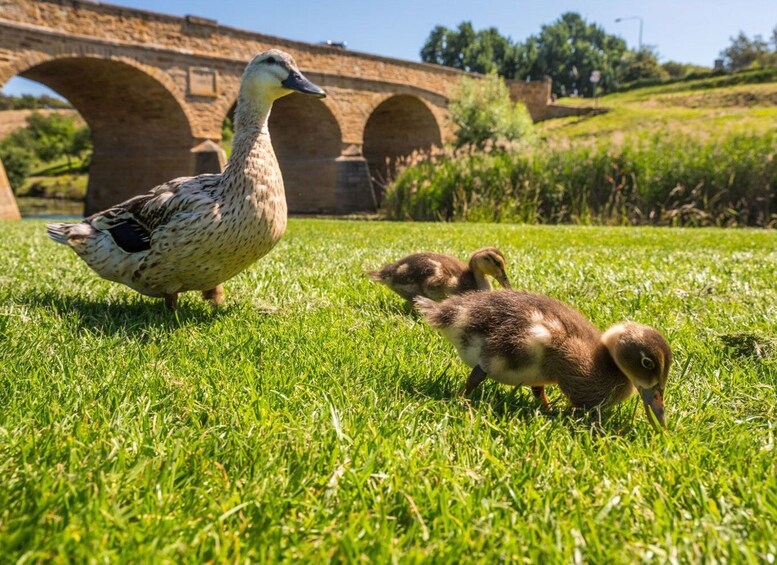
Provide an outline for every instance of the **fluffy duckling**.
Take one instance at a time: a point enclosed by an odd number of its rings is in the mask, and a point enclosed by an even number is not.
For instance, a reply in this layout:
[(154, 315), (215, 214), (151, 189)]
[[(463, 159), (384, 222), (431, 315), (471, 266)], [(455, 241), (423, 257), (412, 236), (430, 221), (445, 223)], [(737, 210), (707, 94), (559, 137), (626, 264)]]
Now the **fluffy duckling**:
[(430, 325), (440, 331), (456, 348), (462, 360), (473, 369), (462, 393), (469, 394), (488, 376), (504, 384), (529, 386), (546, 408), (550, 408), (544, 393), (544, 385), (557, 384), (574, 407), (586, 409), (611, 405), (625, 400), (637, 389), (641, 396), (649, 419), (665, 427), (663, 395), (672, 359), (670, 347), (660, 333), (653, 328), (633, 323), (623, 323), (613, 326), (602, 334), (591, 322), (574, 309), (550, 297), (523, 291), (504, 291), (489, 293), (470, 293), (450, 298), (440, 303), (421, 297), (415, 299), (415, 305)]
[(436, 300), (442, 300), (450, 296), (476, 290), (491, 290), (492, 286), (487, 276), (495, 277), (503, 288), (510, 288), (510, 283), (506, 273), (505, 258), (500, 250), (493, 248), (484, 248), (473, 253), (468, 265), (455, 257), (434, 253), (418, 253), (407, 256), (378, 270), (366, 272), (369, 278), (385, 285), (408, 301), (412, 301), (415, 297), (420, 296)]
[(320, 98), (325, 96), (324, 91), (303, 76), (290, 55), (278, 50), (269, 50), (255, 57), (247, 66), (241, 80), (235, 117), (235, 133), (231, 157), (223, 173), (177, 178), (75, 224), (59, 223), (47, 225), (49, 238), (72, 248), (100, 277), (124, 284), (145, 295), (164, 298), (168, 308), (175, 309), (179, 292), (200, 290), (205, 298), (218, 305), (224, 298), (222, 283), (241, 272), (272, 249), (284, 233), (287, 219), (287, 208), (282, 177), (269, 135), (268, 118), (274, 101), (295, 91)]

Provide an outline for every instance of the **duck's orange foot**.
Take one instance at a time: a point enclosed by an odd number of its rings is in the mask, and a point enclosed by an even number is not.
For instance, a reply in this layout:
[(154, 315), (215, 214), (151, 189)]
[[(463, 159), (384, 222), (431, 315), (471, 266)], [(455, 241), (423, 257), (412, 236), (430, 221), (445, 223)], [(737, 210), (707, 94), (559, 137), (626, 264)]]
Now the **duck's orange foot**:
[(170, 310), (173, 311), (177, 309), (178, 293), (173, 293), (169, 294), (165, 294), (164, 297), (166, 307)]
[(224, 289), (222, 283), (211, 289), (202, 291), (202, 298), (210, 302), (214, 306), (219, 306), (224, 303), (225, 298), (225, 294)]
[(536, 399), (540, 400), (543, 410), (547, 412), (552, 413), (553, 409), (546, 395), (544, 386), (535, 386), (530, 388)]

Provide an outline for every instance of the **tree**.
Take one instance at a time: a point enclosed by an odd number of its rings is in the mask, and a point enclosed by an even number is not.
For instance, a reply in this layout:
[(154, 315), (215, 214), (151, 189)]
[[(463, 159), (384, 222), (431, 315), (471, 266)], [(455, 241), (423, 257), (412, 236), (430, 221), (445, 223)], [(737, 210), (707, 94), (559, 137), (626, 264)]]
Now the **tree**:
[(490, 73), (483, 79), (462, 77), (450, 100), (449, 107), (452, 119), (456, 127), (457, 147), (469, 145), (482, 149), (490, 142), (507, 141), (533, 141), (535, 135), (531, 118), (524, 105), (514, 103), (509, 96), (509, 91), (503, 79), (494, 73)]
[(45, 115), (34, 111), (27, 119), (28, 126), (35, 144), (35, 150), (39, 158), (45, 162), (53, 161), (61, 157), (66, 157), (70, 168), (72, 155), (70, 150), (76, 133), (75, 118), (55, 113)]
[(620, 61), (626, 50), (626, 44), (621, 38), (607, 34), (595, 24), (587, 24), (577, 13), (567, 13), (551, 25), (543, 26), (540, 35), (530, 37), (525, 43), (515, 43), (503, 36), (494, 27), (476, 32), (470, 22), (462, 22), (455, 31), (438, 25), (433, 29), (421, 50), (421, 57), (423, 61), (481, 73), (497, 72), (505, 78), (514, 79), (540, 80), (549, 75), (553, 80), (553, 90), (557, 95), (576, 91), (583, 95), (593, 95), (593, 86), (589, 79), (593, 70), (599, 70), (602, 78), (597, 86), (599, 90), (608, 91), (616, 84)]
[(617, 82), (618, 65), (626, 50), (625, 41), (617, 36), (606, 34), (602, 28), (594, 24), (589, 24), (577, 13), (569, 12), (564, 14), (553, 24), (543, 26), (539, 35), (531, 37), (524, 43), (521, 64), (517, 70), (517, 76), (538, 80), (545, 76), (550, 76), (553, 81), (553, 92), (558, 95), (574, 92), (584, 96), (592, 96), (594, 92), (594, 85), (590, 80), (593, 70), (599, 70), (601, 78), (596, 85), (598, 91), (603, 92), (611, 91)]
[(494, 72), (507, 76), (512, 76), (513, 63), (515, 47), (509, 38), (502, 36), (495, 27), (489, 28), (475, 32), (471, 22), (462, 22), (455, 31), (442, 26), (436, 26), (429, 35), (420, 52), (422, 61), (451, 67), (471, 72), (485, 73)]
[(0, 159), (3, 163), (5, 169), (11, 186), (15, 193), (22, 186), (31, 169), (35, 158), (34, 143), (28, 129), (22, 128), (11, 133), (0, 141)]
[(650, 47), (646, 47), (638, 51), (629, 50), (624, 54), (619, 71), (619, 80), (623, 83), (628, 83), (640, 80), (646, 80), (661, 81), (669, 78), (669, 72), (658, 63), (658, 56), (654, 48)]
[[(771, 66), (777, 63), (777, 56), (769, 51), (768, 43), (758, 34), (751, 40), (744, 32), (740, 31), (739, 36), (730, 38), (731, 44), (725, 49), (720, 52), (722, 58), (727, 69), (734, 71), (745, 69), (756, 66), (759, 67)], [(777, 27), (774, 32), (777, 33)]]
[(93, 148), (90, 129), (86, 126), (82, 126), (76, 130), (66, 149), (66, 151), (69, 155), (82, 161), (83, 162), (89, 162)]

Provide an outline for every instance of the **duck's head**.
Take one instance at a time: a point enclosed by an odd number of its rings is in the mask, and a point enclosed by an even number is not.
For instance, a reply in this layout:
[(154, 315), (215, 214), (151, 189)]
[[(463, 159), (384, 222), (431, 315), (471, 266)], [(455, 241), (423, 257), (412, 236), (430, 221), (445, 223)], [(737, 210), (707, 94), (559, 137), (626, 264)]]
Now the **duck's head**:
[(470, 267), (473, 271), (477, 271), (482, 274), (494, 277), (500, 284), (504, 288), (511, 288), (510, 282), (506, 273), (506, 267), (504, 255), (498, 249), (492, 248), (484, 248), (477, 251), (471, 256), (470, 263)]
[(299, 70), (292, 56), (274, 48), (258, 55), (249, 63), (244, 72), (240, 89), (242, 95), (266, 102), (271, 102), (295, 91), (321, 98), (326, 96), (325, 91), (307, 79)]
[(602, 342), (607, 348), (619, 369), (624, 373), (639, 392), (645, 406), (646, 412), (651, 424), (655, 425), (654, 418), (662, 427), (666, 427), (664, 412), (663, 396), (672, 359), (671, 349), (664, 337), (656, 330), (650, 327), (634, 323), (622, 323), (609, 328), (602, 336)]

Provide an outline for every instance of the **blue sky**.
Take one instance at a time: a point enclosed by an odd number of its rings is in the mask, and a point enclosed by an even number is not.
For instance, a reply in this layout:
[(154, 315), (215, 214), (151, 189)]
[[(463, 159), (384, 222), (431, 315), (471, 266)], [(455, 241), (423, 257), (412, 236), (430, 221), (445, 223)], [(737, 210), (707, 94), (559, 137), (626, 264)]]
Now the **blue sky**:
[[(777, 21), (777, 0), (582, 0), (575, 2), (564, 0), (485, 0), (476, 3), (471, 0), (361, 0), (288, 0), (272, 2), (239, 0), (216, 2), (212, 0), (116, 0), (109, 3), (177, 15), (191, 14), (215, 19), (225, 25), (307, 42), (317, 42), (325, 40), (346, 41), (349, 49), (409, 60), (419, 60), (418, 52), (434, 25), (454, 27), (462, 21), (471, 20), (476, 29), (494, 26), (504, 35), (520, 42), (538, 32), (542, 24), (551, 23), (566, 11), (576, 11), (585, 18), (624, 38), (630, 47), (638, 46), (639, 20), (630, 20), (614, 23), (618, 17), (640, 16), (643, 21), (643, 43), (657, 48), (662, 61), (670, 60), (711, 66), (718, 54), (741, 29), (750, 37), (759, 34), (768, 39)], [(36, 84), (15, 77), (2, 90), (10, 94), (44, 91)]]

